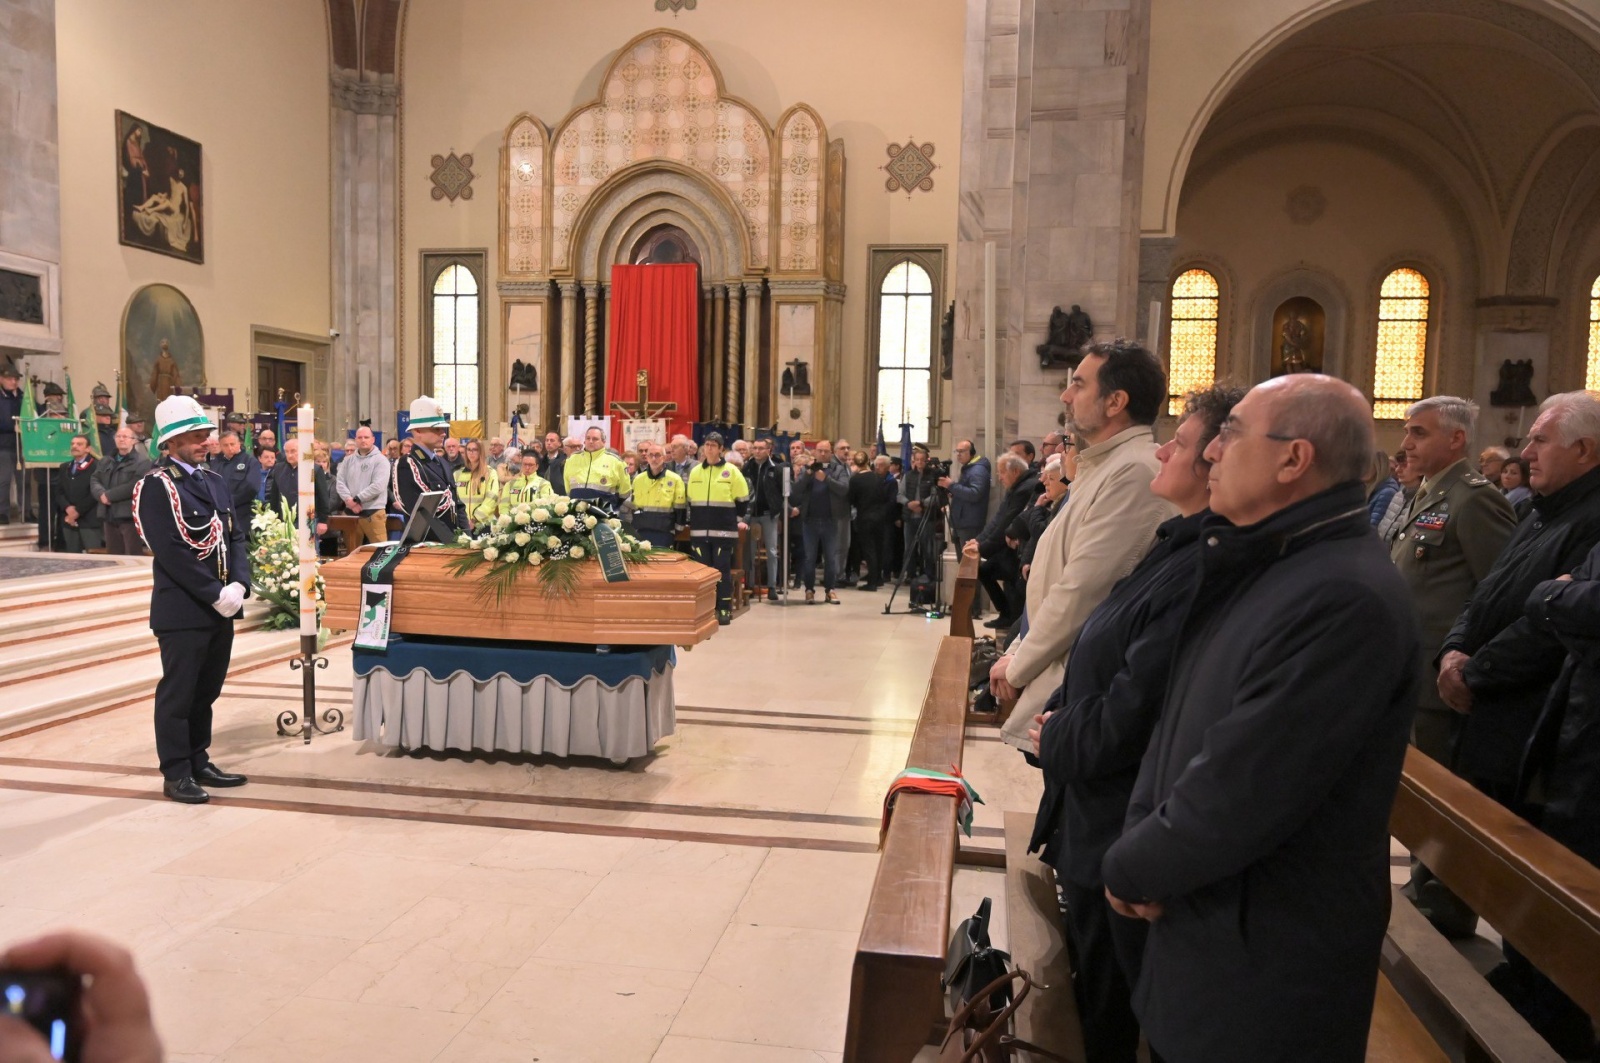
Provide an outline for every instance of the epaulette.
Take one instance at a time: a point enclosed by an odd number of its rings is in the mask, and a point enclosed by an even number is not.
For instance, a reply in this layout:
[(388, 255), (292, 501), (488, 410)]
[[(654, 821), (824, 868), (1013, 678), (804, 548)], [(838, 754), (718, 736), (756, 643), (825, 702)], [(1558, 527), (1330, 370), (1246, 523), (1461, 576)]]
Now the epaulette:
[(186, 475), (180, 467), (174, 464), (159, 467), (159, 471), (175, 482), (181, 480)]
[(1468, 472), (1463, 475), (1461, 479), (1464, 483), (1474, 487), (1492, 486), (1490, 481), (1480, 473)]

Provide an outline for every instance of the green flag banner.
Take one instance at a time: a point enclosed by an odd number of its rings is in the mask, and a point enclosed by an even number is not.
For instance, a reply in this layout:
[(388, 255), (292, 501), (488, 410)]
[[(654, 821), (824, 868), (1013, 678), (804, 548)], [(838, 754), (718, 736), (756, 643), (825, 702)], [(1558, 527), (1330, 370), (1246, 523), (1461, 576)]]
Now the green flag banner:
[(82, 431), (78, 421), (68, 418), (25, 418), (17, 420), (23, 462), (26, 467), (48, 466), (53, 467), (71, 459), (71, 439)]

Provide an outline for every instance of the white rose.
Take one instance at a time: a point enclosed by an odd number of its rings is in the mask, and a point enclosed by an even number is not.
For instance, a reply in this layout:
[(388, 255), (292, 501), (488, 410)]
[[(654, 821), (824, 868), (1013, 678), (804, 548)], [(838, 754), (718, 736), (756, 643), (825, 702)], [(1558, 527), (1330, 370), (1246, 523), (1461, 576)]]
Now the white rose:
[(570, 551), (570, 556), (574, 558), (581, 558), (585, 556), (585, 552), (581, 546), (574, 545)]
[(509, 514), (500, 514), (495, 520), (495, 527), (503, 530), (509, 526), (511, 522), (511, 518)]
[(541, 507), (533, 511), (532, 515), (534, 520), (540, 523), (547, 522), (550, 518), (550, 512), (545, 508)]
[(568, 512), (568, 504), (566, 500), (561, 500), (556, 502), (554, 507), (555, 513), (559, 516), (565, 516)]
[(526, 509), (518, 509), (515, 514), (516, 523), (520, 525), (527, 525), (530, 520), (530, 515)]
[(568, 531), (574, 530), (576, 526), (576, 517), (569, 515), (562, 518), (561, 525), (562, 529)]
[(585, 516), (584, 521), (585, 527), (592, 530), (598, 523), (596, 518), (592, 516)]
[(547, 547), (552, 550), (558, 549), (562, 541), (556, 536), (551, 536), (547, 538), (546, 543)]
[(575, 506), (576, 511), (580, 513), (588, 512), (588, 504), (584, 501), (578, 501)]
[(618, 519), (612, 518), (607, 520), (608, 526), (619, 531), (622, 526), (622, 522)]
[(483, 550), (483, 557), (489, 561), (494, 561), (499, 555), (498, 549), (494, 547), (489, 547)]
[(532, 551), (527, 556), (527, 560), (529, 564), (536, 565), (540, 563), (543, 559), (542, 555), (536, 551)]
[(504, 556), (504, 560), (508, 563), (514, 563), (519, 559), (519, 554), (515, 551), (511, 551)]
[(515, 544), (520, 547), (526, 547), (531, 540), (531, 535), (525, 532), (518, 532), (514, 537)]

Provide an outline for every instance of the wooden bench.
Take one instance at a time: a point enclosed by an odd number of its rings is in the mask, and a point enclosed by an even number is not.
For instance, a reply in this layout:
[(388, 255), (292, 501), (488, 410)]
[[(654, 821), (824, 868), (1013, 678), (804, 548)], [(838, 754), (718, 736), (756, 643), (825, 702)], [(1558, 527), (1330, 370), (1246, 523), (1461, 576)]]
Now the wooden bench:
[[(880, 861), (854, 959), (844, 1057), (845, 1063), (908, 1063), (944, 1016), (940, 979), (950, 934), (951, 889), (958, 844), (956, 817), (958, 803), (954, 797), (909, 792), (900, 794), (881, 846)], [(962, 763), (970, 640), (946, 636), (942, 641), (908, 755), (907, 766), (947, 772)]]
[[(1393, 835), (1592, 1017), (1600, 1017), (1600, 870), (1416, 750), (1409, 750), (1390, 821)], [(1471, 1063), (1487, 1060), (1521, 1063), (1553, 1063), (1559, 1058), (1398, 892), (1384, 951), (1384, 972), (1439, 1042)]]
[(950, 626), (950, 635), (970, 639), (976, 637), (971, 611), (978, 585), (977, 571), (979, 563), (977, 559), (961, 556), (949, 614)]

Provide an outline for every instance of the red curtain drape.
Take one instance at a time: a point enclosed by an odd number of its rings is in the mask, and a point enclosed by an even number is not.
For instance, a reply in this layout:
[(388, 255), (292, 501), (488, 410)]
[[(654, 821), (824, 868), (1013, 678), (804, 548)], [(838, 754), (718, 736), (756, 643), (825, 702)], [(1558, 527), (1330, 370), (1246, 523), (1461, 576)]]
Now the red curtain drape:
[[(690, 434), (692, 424), (699, 418), (698, 343), (699, 294), (696, 264), (613, 265), (611, 273), (611, 323), (607, 364), (606, 413), (611, 413), (609, 402), (637, 400), (637, 370), (648, 369), (650, 401), (674, 401), (678, 408), (668, 415), (668, 433)], [(613, 427), (613, 446), (621, 447), (620, 417)]]

